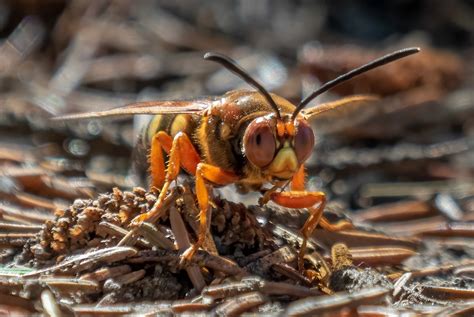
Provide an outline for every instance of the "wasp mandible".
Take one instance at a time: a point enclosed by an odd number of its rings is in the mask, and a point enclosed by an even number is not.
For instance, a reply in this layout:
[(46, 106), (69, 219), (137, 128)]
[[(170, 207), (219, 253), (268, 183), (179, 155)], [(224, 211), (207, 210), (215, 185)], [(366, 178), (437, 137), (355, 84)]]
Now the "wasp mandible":
[[(309, 216), (301, 230), (304, 239), (299, 254), (299, 265), (302, 269), (307, 240), (318, 224), (328, 230), (339, 230), (338, 226), (328, 222), (322, 215), (327, 201), (323, 192), (306, 191), (304, 163), (312, 153), (315, 141), (313, 130), (309, 122), (322, 113), (370, 99), (366, 96), (354, 96), (304, 109), (314, 98), (339, 84), (367, 71), (418, 52), (420, 48), (408, 48), (391, 53), (344, 74), (324, 84), (296, 106), (287, 100), (266, 90), (231, 58), (217, 53), (205, 53), (204, 59), (219, 63), (254, 87), (257, 91), (243, 90), (231, 91), (222, 96), (188, 101), (160, 101), (140, 102), (112, 110), (63, 116), (56, 119), (77, 119), (138, 114), (151, 114), (155, 115), (146, 128), (141, 141), (149, 150), (149, 159), (151, 175), (151, 185), (161, 190), (156, 202), (149, 212), (137, 216), (130, 224), (137, 225), (145, 221), (156, 221), (164, 215), (162, 205), (171, 184), (182, 170), (195, 176), (195, 189), (198, 201), (200, 226), (197, 241), (182, 254), (184, 260), (189, 260), (202, 245), (206, 236), (207, 224), (210, 218), (209, 191), (213, 187), (235, 184), (240, 192), (260, 190), (264, 193), (260, 203), (272, 201), (279, 205), (290, 208), (308, 208)], [(165, 166), (165, 152), (169, 160)], [(290, 191), (283, 190), (289, 183)], [(269, 184), (272, 188), (264, 189)]]

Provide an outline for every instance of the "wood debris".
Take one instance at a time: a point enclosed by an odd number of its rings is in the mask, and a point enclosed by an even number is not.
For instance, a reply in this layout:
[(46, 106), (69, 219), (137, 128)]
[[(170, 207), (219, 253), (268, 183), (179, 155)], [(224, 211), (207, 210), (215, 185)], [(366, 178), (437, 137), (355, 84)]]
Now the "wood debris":
[[(472, 45), (472, 9), (465, 1), (454, 1), (446, 11), (443, 6), (410, 7), (417, 19), (404, 19), (404, 28), (394, 31), (386, 12), (400, 16), (407, 13), (404, 7), (383, 2), (375, 8), (363, 4), (342, 6), (330, 3), (266, 2), (236, 4), (217, 1), (203, 5), (188, 1), (162, 3), (115, 1), (46, 1), (44, 6), (31, 1), (0, 3), (0, 8), (0, 73), (0, 314), (89, 315), (212, 315), (365, 316), (422, 315), (471, 316), (474, 311), (474, 155), (474, 111)], [(349, 93), (376, 94), (382, 97), (379, 102), (348, 108), (334, 116), (322, 117), (315, 128), (318, 145), (307, 167), (308, 190), (322, 190), (330, 197), (325, 212), (330, 222), (349, 221), (354, 227), (332, 233), (318, 227), (310, 238), (303, 271), (296, 264), (302, 237), (299, 230), (307, 217), (307, 210), (289, 210), (275, 205), (257, 206), (250, 196), (236, 196), (232, 187), (214, 191), (210, 230), (203, 247), (186, 266), (180, 266), (180, 254), (195, 241), (198, 227), (193, 178), (182, 176), (167, 196), (163, 219), (131, 228), (130, 220), (153, 207), (160, 189), (145, 190), (146, 166), (133, 158), (134, 140), (143, 118), (50, 123), (50, 115), (108, 109), (136, 101), (162, 99), (187, 99), (204, 95), (217, 95), (243, 84), (214, 65), (202, 61), (202, 51), (219, 51), (231, 55), (268, 89), (296, 103), (322, 82), (408, 42), (422, 46), (423, 54), (365, 74), (321, 97), (321, 101)], [(421, 32), (405, 33), (405, 27), (420, 28)], [(370, 19), (366, 12), (376, 12), (379, 19)]]

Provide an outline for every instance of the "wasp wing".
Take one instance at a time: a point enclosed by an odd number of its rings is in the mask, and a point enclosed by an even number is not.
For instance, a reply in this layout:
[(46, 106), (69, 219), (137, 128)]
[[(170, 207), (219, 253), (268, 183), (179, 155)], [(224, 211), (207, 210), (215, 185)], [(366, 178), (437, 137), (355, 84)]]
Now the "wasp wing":
[(60, 116), (52, 118), (55, 120), (74, 120), (98, 118), (117, 116), (128, 116), (138, 114), (148, 114), (152, 115), (159, 114), (170, 114), (193, 113), (198, 113), (206, 109), (211, 105), (212, 101), (211, 99), (200, 99), (194, 100), (185, 101), (181, 100), (177, 101), (149, 101), (133, 103), (126, 106), (103, 111), (80, 113)]
[(313, 122), (318, 132), (329, 133), (334, 133), (359, 124), (381, 111), (377, 105), (379, 98), (373, 95), (354, 95), (326, 103), (320, 104), (314, 107), (302, 110), (302, 113), (312, 124)]

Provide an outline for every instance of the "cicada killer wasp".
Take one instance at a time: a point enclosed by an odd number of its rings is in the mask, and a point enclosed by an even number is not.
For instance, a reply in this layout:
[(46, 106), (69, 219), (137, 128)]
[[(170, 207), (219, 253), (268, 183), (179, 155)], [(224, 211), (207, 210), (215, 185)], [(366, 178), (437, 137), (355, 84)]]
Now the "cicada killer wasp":
[[(156, 221), (164, 215), (162, 205), (171, 184), (182, 170), (195, 177), (195, 188), (199, 209), (200, 228), (197, 241), (183, 254), (183, 259), (189, 260), (205, 240), (210, 213), (209, 190), (213, 187), (234, 184), (241, 192), (260, 191), (264, 193), (260, 203), (272, 201), (279, 205), (290, 208), (308, 208), (309, 216), (301, 230), (304, 239), (299, 254), (299, 264), (301, 269), (308, 238), (318, 224), (328, 230), (339, 230), (341, 226), (331, 224), (322, 214), (327, 201), (323, 192), (305, 191), (305, 162), (313, 151), (315, 139), (311, 121), (323, 113), (373, 100), (367, 96), (353, 96), (305, 109), (311, 100), (339, 84), (372, 69), (419, 52), (419, 48), (408, 48), (391, 53), (344, 74), (324, 84), (296, 105), (277, 95), (271, 94), (266, 90), (231, 58), (217, 53), (205, 53), (204, 59), (217, 62), (253, 86), (256, 90), (234, 90), (218, 97), (191, 100), (139, 102), (111, 110), (63, 116), (56, 118), (62, 120), (94, 118), (140, 114), (155, 115), (144, 131), (141, 142), (149, 148), (149, 159), (151, 175), (151, 185), (161, 190), (156, 202), (149, 212), (140, 215), (131, 221), (132, 226), (147, 221)], [(290, 191), (282, 190), (289, 184)], [(165, 152), (169, 158), (165, 165)]]

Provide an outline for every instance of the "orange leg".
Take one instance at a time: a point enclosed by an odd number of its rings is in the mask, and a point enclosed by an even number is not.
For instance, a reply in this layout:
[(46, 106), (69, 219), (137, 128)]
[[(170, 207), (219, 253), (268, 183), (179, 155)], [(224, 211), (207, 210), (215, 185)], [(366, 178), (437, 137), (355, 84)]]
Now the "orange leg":
[(330, 231), (338, 231), (350, 229), (354, 229), (353, 225), (350, 221), (346, 220), (342, 220), (336, 223), (331, 223), (323, 216), (320, 221), (319, 225), (324, 229)]
[[(163, 149), (169, 156), (173, 143), (173, 138), (164, 131), (159, 131), (153, 138), (151, 146), (150, 159), (150, 163), (152, 179), (151, 185), (157, 188), (162, 188), (165, 182), (166, 175), (163, 154)], [(186, 160), (181, 161), (181, 167), (191, 175), (195, 175), (197, 165), (200, 161), (200, 157), (188, 137), (181, 136), (179, 132), (175, 137), (179, 135), (179, 138), (183, 140), (179, 142), (180, 152), (186, 156)]]
[[(308, 239), (320, 221), (326, 204), (326, 195), (322, 192), (316, 192), (297, 191), (293, 192), (275, 192), (270, 195), (270, 199), (279, 205), (290, 208), (307, 208), (309, 212), (309, 216), (306, 221), (301, 230), (303, 237), (303, 241), (299, 251), (298, 263), (300, 270), (303, 270), (303, 262)], [(316, 207), (312, 207), (317, 204), (320, 204)]]
[[(291, 182), (291, 187), (292, 191), (288, 192), (273, 192), (269, 195), (269, 199), (282, 206), (290, 208), (307, 208), (309, 212), (309, 216), (301, 230), (303, 237), (303, 241), (299, 253), (298, 264), (301, 271), (303, 267), (304, 256), (306, 251), (308, 239), (319, 223), (325, 230), (336, 231), (347, 228), (347, 223), (340, 225), (339, 224), (333, 225), (328, 220), (323, 217), (323, 213), (326, 203), (326, 195), (322, 192), (309, 192), (305, 191), (304, 180), (305, 179), (304, 166), (302, 165), (293, 178)], [(317, 204), (319, 205), (313, 208)]]
[[(341, 221), (335, 224), (330, 223), (324, 216), (321, 216), (319, 224), (323, 229), (330, 231), (338, 231), (346, 229), (350, 229), (354, 227), (351, 222), (345, 221)], [(302, 165), (298, 171), (294, 176), (291, 182), (291, 191), (305, 191), (305, 177), (304, 166)]]
[(224, 170), (218, 167), (204, 163), (199, 163), (196, 170), (196, 193), (200, 211), (199, 216), (200, 224), (197, 242), (185, 251), (182, 256), (182, 261), (189, 261), (197, 250), (201, 247), (205, 240), (208, 227), (208, 222), (210, 218), (209, 198), (209, 194), (206, 182), (207, 181), (220, 185), (227, 185), (235, 182), (240, 178), (232, 172)]
[[(181, 156), (186, 158), (186, 160), (180, 160), (181, 166), (185, 171), (192, 175), (196, 175), (196, 169), (201, 160), (200, 156), (189, 138), (185, 133), (179, 132), (181, 133), (176, 134), (175, 138), (177, 137), (181, 139), (179, 143)], [(166, 133), (160, 130), (157, 134), (161, 141), (163, 149), (169, 155), (171, 151), (173, 139)]]
[[(191, 173), (196, 172), (196, 168), (199, 162), (199, 155), (187, 135), (181, 132), (177, 134), (172, 140), (171, 148), (169, 146), (170, 136), (164, 132), (160, 131), (153, 139), (151, 152), (152, 184), (161, 188), (160, 194), (152, 209), (148, 212), (135, 217), (132, 221), (132, 225), (137, 225), (145, 221), (153, 222), (159, 219), (162, 215), (162, 205), (172, 181), (176, 179), (179, 173), (181, 164), (186, 171)], [(165, 175), (163, 177), (163, 155), (161, 147), (165, 150), (169, 149), (169, 160)], [(181, 158), (186, 158), (186, 160), (181, 160)]]
[(304, 191), (305, 189), (305, 176), (304, 165), (301, 165), (296, 174), (294, 175), (290, 184), (290, 187), (292, 191)]
[(151, 182), (151, 186), (160, 189), (162, 188), (165, 182), (166, 173), (165, 164), (163, 153), (163, 149), (169, 144), (171, 148), (172, 138), (166, 133), (159, 132), (153, 136), (150, 153), (149, 162), (150, 160)]

